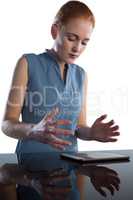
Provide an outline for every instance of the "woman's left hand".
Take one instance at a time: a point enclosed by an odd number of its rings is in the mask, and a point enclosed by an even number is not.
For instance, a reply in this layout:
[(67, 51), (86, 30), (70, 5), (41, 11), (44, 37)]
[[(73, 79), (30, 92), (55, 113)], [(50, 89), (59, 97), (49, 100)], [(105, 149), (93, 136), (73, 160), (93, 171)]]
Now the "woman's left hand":
[(117, 141), (117, 138), (113, 138), (119, 136), (120, 134), (119, 130), (118, 132), (119, 127), (117, 124), (116, 126), (114, 120), (112, 120), (108, 122), (103, 122), (103, 121), (107, 116), (108, 115), (103, 115), (101, 116), (95, 120), (95, 121), (91, 127), (85, 126), (79, 126), (78, 133), (79, 131), (79, 138), (87, 140), (95, 140), (101, 142), (113, 142)]
[(114, 125), (114, 120), (112, 120), (108, 122), (104, 123), (105, 122), (101, 122), (107, 117), (107, 115), (103, 115), (101, 116), (95, 120), (95, 121), (92, 126), (90, 130), (90, 135), (92, 136), (93, 140), (96, 140), (102, 142), (114, 142), (118, 140), (115, 138), (113, 138), (120, 135), (120, 132), (118, 132), (119, 127), (118, 125)]

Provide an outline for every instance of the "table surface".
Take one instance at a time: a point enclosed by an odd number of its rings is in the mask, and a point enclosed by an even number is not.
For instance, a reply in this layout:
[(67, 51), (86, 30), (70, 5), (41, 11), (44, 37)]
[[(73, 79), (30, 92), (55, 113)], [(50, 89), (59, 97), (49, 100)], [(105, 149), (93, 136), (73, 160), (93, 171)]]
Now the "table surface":
[(133, 200), (133, 150), (114, 150), (110, 151), (103, 151), (107, 152), (124, 154), (130, 156), (130, 161), (125, 162), (107, 163), (96, 163), (84, 165), (73, 162), (66, 161), (60, 159), (60, 155), (56, 153), (22, 154), (17, 158), (16, 154), (0, 154), (0, 199), (9, 200), (9, 199), (16, 200), (45, 200), (43, 199), (50, 200), (100, 200), (104, 199), (115, 200)]

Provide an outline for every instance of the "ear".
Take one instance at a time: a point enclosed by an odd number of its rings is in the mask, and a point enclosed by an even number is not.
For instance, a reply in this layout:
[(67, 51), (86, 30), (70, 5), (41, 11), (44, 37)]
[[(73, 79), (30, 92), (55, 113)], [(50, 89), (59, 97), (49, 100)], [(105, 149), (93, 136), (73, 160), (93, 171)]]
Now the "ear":
[(51, 34), (54, 40), (57, 38), (58, 32), (58, 28), (59, 28), (57, 24), (53, 24), (51, 28)]

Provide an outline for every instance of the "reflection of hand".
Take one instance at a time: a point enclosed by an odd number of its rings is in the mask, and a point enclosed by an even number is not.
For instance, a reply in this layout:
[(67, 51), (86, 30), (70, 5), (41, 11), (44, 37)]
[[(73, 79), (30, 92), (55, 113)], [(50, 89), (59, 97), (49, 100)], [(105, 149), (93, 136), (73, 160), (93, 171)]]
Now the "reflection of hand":
[(54, 199), (56, 200), (56, 199), (60, 200), (64, 200), (66, 199), (68, 194), (71, 190), (71, 184), (70, 177), (66, 171), (59, 169), (61, 170), (54, 171), (49, 174), (49, 176), (41, 177), (38, 179), (34, 179), (32, 180), (32, 184), (31, 186), (42, 196), (46, 196), (44, 197), (48, 200), (52, 200), (54, 196)]
[(101, 194), (101, 195), (106, 196), (106, 192), (102, 189), (102, 187), (106, 188), (110, 191), (113, 196), (114, 194), (115, 189), (118, 190), (119, 190), (120, 178), (118, 176), (117, 172), (116, 172), (113, 170), (109, 168), (102, 166), (84, 166), (86, 167), (82, 167), (80, 171), (83, 173), (81, 174), (88, 175), (90, 178), (91, 182), (96, 190)]
[(48, 199), (46, 200), (52, 200), (54, 195), (54, 199), (63, 200), (65, 200), (68, 194), (71, 190), (71, 182), (70, 177), (68, 174), (68, 172), (64, 171), (62, 168), (54, 170), (46, 174), (40, 173), (39, 172), (35, 173), (30, 173), (24, 170), (19, 168), (18, 165), (14, 164), (4, 164), (0, 169), (0, 185), (15, 184), (27, 186), (32, 187), (42, 196), (46, 196), (44, 197)]
[(103, 115), (101, 116), (97, 119), (96, 120), (93, 124), (91, 128), (91, 132), (92, 136), (94, 139), (95, 140), (102, 142), (114, 142), (118, 140), (116, 138), (112, 138), (112, 137), (120, 135), (119, 134), (118, 130), (119, 128), (116, 124), (114, 127), (114, 121), (112, 120), (106, 123), (101, 122), (106, 118), (106, 115)]
[(62, 135), (69, 136), (67, 135), (71, 135), (74, 133), (70, 130), (66, 130), (61, 128), (58, 128), (59, 125), (69, 125), (70, 123), (70, 121), (68, 120), (55, 120), (56, 115), (59, 113), (59, 109), (58, 108), (54, 108), (54, 109), (46, 114), (46, 115), (38, 124), (34, 125), (32, 129), (29, 134), (29, 138), (32, 139), (36, 140), (40, 142), (48, 144), (55, 148), (60, 149), (64, 149), (66, 145), (70, 145), (71, 143), (71, 142), (64, 140), (61, 139), (56, 136)]
[(29, 184), (29, 180), (27, 178), (26, 172), (22, 169), (19, 168), (17, 164), (5, 164), (1, 167), (0, 168), (0, 183), (3, 184), (15, 184), (24, 183), (24, 185), (25, 185)]
[(10, 178), (11, 178), (10, 174), (8, 170), (8, 166), (4, 165), (1, 167), (0, 168), (0, 184), (7, 184), (11, 182)]

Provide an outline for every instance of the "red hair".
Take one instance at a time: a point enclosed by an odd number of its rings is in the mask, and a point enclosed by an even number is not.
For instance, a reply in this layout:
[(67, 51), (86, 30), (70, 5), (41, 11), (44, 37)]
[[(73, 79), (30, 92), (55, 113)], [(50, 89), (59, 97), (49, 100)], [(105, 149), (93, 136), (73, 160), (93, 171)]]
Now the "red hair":
[(92, 22), (93, 28), (95, 25), (95, 18), (92, 12), (87, 5), (82, 2), (78, 1), (74, 0), (76, 1), (69, 1), (62, 6), (58, 12), (55, 17), (55, 19), (54, 23), (57, 23), (61, 25), (66, 25), (69, 21), (70, 20), (74, 18), (79, 18), (88, 19)]

